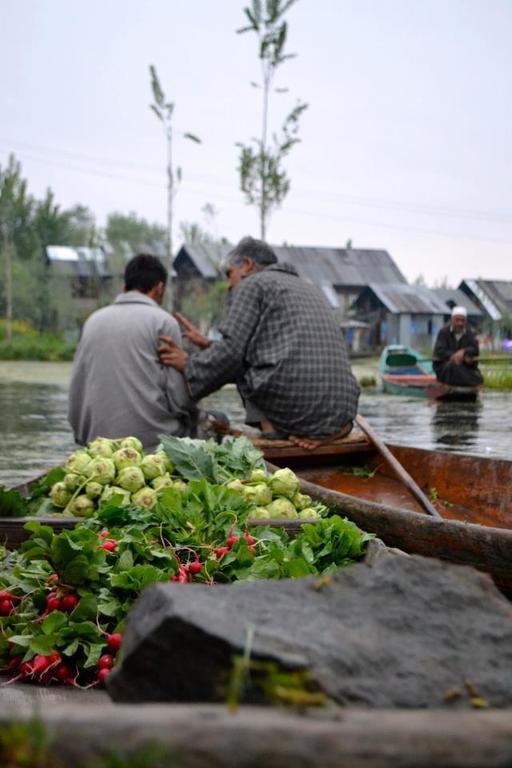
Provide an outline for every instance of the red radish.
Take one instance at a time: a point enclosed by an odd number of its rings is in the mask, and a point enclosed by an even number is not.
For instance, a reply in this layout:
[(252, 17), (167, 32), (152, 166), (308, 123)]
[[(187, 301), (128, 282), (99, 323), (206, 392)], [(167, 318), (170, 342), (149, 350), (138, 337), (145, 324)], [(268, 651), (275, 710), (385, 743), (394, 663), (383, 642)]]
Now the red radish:
[(102, 668), (98, 670), (97, 675), (97, 682), (104, 685), (105, 681), (108, 676), (110, 672), (110, 670), (106, 668)]
[(53, 583), (58, 581), (59, 577), (58, 578), (58, 574), (54, 573), (48, 577), (47, 582), (49, 584)]
[(108, 648), (112, 651), (116, 651), (120, 648), (122, 639), (121, 633), (113, 633), (111, 634), (107, 634), (106, 639)]
[(23, 678), (28, 677), (32, 675), (32, 668), (30, 664), (31, 663), (25, 662), (19, 666), (19, 671), (18, 669), (19, 676)]
[(21, 662), (22, 656), (18, 655), (11, 658), (8, 662), (6, 666), (0, 669), (1, 672), (12, 672), (16, 670), (19, 666)]
[(55, 678), (56, 679), (62, 682), (66, 682), (69, 678), (73, 679), (73, 671), (70, 666), (62, 662), (61, 662), (53, 669), (52, 673)]
[(202, 565), (200, 561), (195, 561), (191, 563), (190, 563), (188, 567), (188, 572), (191, 574), (197, 574), (201, 571), (202, 567)]
[(61, 601), (61, 607), (63, 611), (67, 612), (71, 612), (75, 608), (79, 601), (77, 595), (73, 594), (68, 594), (63, 597)]
[(31, 665), (31, 671), (33, 675), (37, 677), (47, 670), (51, 662), (48, 656), (38, 655), (32, 660)]
[(8, 599), (4, 599), (0, 601), (0, 616), (4, 616), (5, 617), (10, 615), (13, 611), (13, 606), (12, 602)]
[(9, 592), (4, 590), (0, 591), (0, 601), (6, 600), (10, 600), (16, 597)]
[(112, 656), (109, 654), (104, 654), (98, 659), (97, 666), (99, 670), (104, 669), (108, 670), (112, 668), (113, 660)]
[(221, 559), (221, 557), (229, 552), (229, 547), (225, 546), (223, 547), (219, 547), (215, 549), (215, 552), (217, 560)]
[(250, 546), (254, 545), (256, 541), (248, 532), (244, 532), (243, 537), (248, 545)]
[(75, 686), (75, 680), (72, 676), (65, 678), (63, 681), (65, 685), (71, 686)]
[(171, 577), (171, 581), (181, 583), (187, 583), (188, 581), (188, 574), (184, 566), (180, 565), (178, 570), (178, 574), (175, 575)]
[(55, 595), (48, 595), (46, 602), (46, 607), (49, 612), (61, 609), (61, 600)]
[(112, 552), (116, 549), (117, 545), (117, 542), (113, 540), (109, 539), (107, 539), (98, 547), (107, 551)]
[(59, 653), (53, 653), (48, 656), (48, 657), (50, 664), (53, 665), (61, 662), (61, 657)]
[(237, 542), (239, 537), (234, 535), (233, 534), (231, 528), (228, 533), (228, 536), (226, 542), (228, 548), (231, 549), (233, 545)]
[(98, 535), (99, 538), (102, 539), (106, 538), (110, 536), (109, 532), (106, 530), (102, 530)]

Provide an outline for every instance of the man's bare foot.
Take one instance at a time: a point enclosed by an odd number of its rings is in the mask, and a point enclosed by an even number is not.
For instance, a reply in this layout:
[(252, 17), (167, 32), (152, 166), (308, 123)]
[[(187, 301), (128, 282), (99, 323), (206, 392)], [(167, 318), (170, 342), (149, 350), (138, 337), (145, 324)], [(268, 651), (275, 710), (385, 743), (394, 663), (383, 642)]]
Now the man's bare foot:
[(288, 438), (288, 441), (297, 446), (307, 450), (313, 451), (321, 445), (323, 441), (319, 439), (311, 439), (298, 436), (294, 436), (290, 435)]

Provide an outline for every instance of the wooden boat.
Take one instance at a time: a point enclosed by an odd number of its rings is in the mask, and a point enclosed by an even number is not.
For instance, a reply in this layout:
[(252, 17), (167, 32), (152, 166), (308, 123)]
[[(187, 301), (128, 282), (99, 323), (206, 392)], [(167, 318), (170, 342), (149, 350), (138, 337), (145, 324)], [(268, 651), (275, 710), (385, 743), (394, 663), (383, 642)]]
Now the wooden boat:
[[(388, 545), (408, 552), (473, 566), (491, 574), (498, 586), (512, 598), (512, 461), (478, 457), (392, 445), (387, 446), (425, 493), (429, 494), (441, 516), (437, 518), (429, 517), (393, 473), (379, 453), (361, 432), (353, 431), (349, 436), (339, 441), (321, 446), (313, 452), (303, 450), (286, 441), (252, 440), (272, 466), (290, 466), (300, 476), (302, 491), (351, 519), (362, 529), (374, 533)], [(0, 518), (0, 542), (16, 547), (27, 535), (23, 528), (24, 518)], [(75, 526), (80, 518), (37, 518), (57, 529)], [(272, 523), (295, 531), (299, 523), (276, 521)], [(18, 487), (21, 493), (27, 492), (28, 484)]]
[(432, 501), (441, 518), (430, 517), (397, 478), (380, 454), (362, 433), (354, 432), (344, 440), (321, 446), (315, 452), (307, 452), (285, 441), (254, 441), (272, 465), (292, 467), (301, 479), (302, 491), (345, 515), (363, 529), (374, 533), (388, 545), (408, 552), (473, 566), (490, 573), (498, 585), (508, 596), (512, 597), (512, 461), (472, 456), (393, 445), (387, 445), (392, 453)]
[(379, 362), (379, 372), (384, 392), (390, 394), (417, 397), (425, 397), (438, 400), (453, 400), (474, 401), (478, 395), (480, 387), (457, 387), (438, 382), (432, 368), (432, 362), (421, 357), (419, 353), (405, 345), (389, 345), (383, 350)]

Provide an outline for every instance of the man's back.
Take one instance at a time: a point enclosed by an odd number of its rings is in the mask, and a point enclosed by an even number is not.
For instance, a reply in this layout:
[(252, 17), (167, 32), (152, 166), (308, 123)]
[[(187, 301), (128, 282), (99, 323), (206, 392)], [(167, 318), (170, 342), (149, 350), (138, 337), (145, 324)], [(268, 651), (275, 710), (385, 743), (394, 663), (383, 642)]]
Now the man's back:
[(130, 291), (119, 296), (113, 304), (92, 314), (85, 323), (75, 357), (69, 399), (69, 419), (77, 441), (83, 444), (98, 436), (113, 438), (128, 435), (137, 436), (147, 448), (158, 443), (158, 433), (187, 434), (192, 406), (181, 374), (160, 364), (155, 350), (158, 344), (158, 336), (163, 333), (170, 336), (181, 345), (181, 335), (176, 321), (148, 297), (137, 291)]
[(282, 264), (275, 264), (244, 278), (234, 290), (230, 305), (220, 329), (224, 339), (205, 352), (188, 359), (186, 370), (187, 380), (196, 399), (224, 383), (235, 372), (234, 360), (240, 361), (236, 379), (242, 396), (260, 409), (277, 429), (286, 433), (308, 436), (333, 434), (354, 417), (357, 409), (358, 386), (351, 372), (341, 330), (337, 327), (331, 310), (317, 289), (299, 278), (294, 269)]

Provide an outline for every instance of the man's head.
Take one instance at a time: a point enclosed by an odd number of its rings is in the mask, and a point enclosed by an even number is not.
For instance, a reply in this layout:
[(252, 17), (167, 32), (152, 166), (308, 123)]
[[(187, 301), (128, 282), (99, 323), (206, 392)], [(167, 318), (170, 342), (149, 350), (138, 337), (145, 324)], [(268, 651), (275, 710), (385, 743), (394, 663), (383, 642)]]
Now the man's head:
[(459, 306), (454, 306), (451, 313), (451, 327), (456, 333), (461, 332), (464, 328), (466, 323), (467, 315), (467, 311), (465, 307)]
[(124, 275), (125, 285), (124, 291), (138, 291), (150, 297), (159, 304), (162, 304), (167, 278), (167, 271), (160, 260), (155, 256), (148, 254), (138, 254), (130, 260), (126, 266)]
[(236, 286), (244, 276), (259, 271), (272, 264), (277, 263), (277, 258), (273, 250), (265, 242), (250, 237), (246, 237), (242, 239), (228, 255), (224, 265), (224, 269), (228, 282), (229, 288)]

